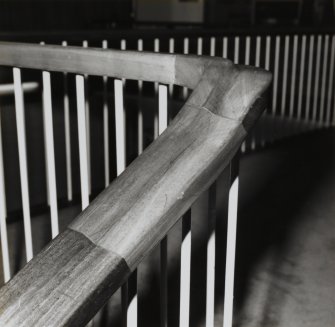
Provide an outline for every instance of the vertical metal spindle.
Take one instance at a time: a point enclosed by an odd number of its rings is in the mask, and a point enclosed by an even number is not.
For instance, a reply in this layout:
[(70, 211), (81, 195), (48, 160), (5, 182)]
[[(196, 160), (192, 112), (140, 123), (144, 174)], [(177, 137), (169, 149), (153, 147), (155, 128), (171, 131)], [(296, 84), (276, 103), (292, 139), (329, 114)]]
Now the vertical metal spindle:
[(301, 57), (300, 63), (299, 82), (298, 100), (297, 115), (298, 120), (300, 120), (302, 116), (302, 100), (304, 81), (305, 64), (306, 52), (306, 35), (302, 35)]
[(81, 189), (81, 207), (83, 211), (89, 204), (89, 181), (88, 166), (87, 153), (88, 149), (87, 140), (87, 129), (86, 120), (87, 118), (85, 110), (85, 83), (84, 76), (80, 75), (76, 75), (76, 86), (77, 108), (78, 134), (79, 150), (80, 175)]
[[(161, 312), (160, 321), (160, 327), (167, 327), (167, 281), (168, 277), (167, 256), (167, 236), (165, 236), (161, 242), (160, 247), (160, 314)], [(167, 127), (168, 123), (168, 113), (167, 100), (168, 90), (166, 85), (159, 85), (159, 134), (162, 134)]]
[(214, 327), (215, 305), (215, 258), (216, 228), (216, 183), (213, 183), (209, 189), (208, 194), (208, 227), (207, 250), (207, 257), (206, 290), (206, 327)]
[(325, 99), (326, 80), (327, 70), (328, 57), (329, 39), (329, 35), (327, 35), (326, 34), (324, 43), (323, 64), (322, 74), (321, 91), (321, 97), (320, 110), (319, 123), (324, 123)]
[(228, 37), (223, 37), (223, 50), (222, 54), (223, 58), (228, 58)]
[(202, 55), (203, 53), (203, 39), (202, 37), (198, 37), (197, 40), (197, 55)]
[(273, 80), (273, 87), (272, 106), (272, 113), (274, 116), (276, 112), (277, 100), (278, 80), (279, 60), (280, 40), (280, 36), (276, 36), (275, 53), (275, 62)]
[(18, 140), (19, 162), (20, 169), (21, 189), (23, 211), (24, 227), (25, 241), (27, 262), (31, 260), (33, 256), (33, 246), (32, 241), (31, 222), (29, 200), (28, 175), (27, 168), (26, 140), (25, 123), (23, 92), (22, 88), (21, 77), (21, 71), (19, 68), (13, 67), (14, 88), (15, 102), (16, 116), (17, 134)]
[[(89, 196), (91, 193), (91, 154), (90, 133), (90, 109), (88, 91), (88, 75), (84, 75), (84, 85), (86, 93), (85, 102), (85, 107), (86, 123), (87, 151), (87, 160), (88, 174)], [(88, 48), (88, 42), (89, 41), (85, 40), (83, 42), (83, 46), (84, 48)]]
[[(331, 126), (331, 103), (334, 96), (333, 88), (334, 70), (335, 50), (335, 35), (332, 36), (332, 41), (330, 59), (329, 79), (328, 80), (328, 88), (327, 107), (326, 120), (327, 126)], [(335, 114), (333, 117), (333, 125), (335, 122)]]
[(42, 74), (43, 84), (43, 113), (45, 133), (45, 137), (46, 141), (45, 143), (46, 147), (45, 149), (47, 157), (47, 172), (49, 184), (49, 189), (48, 187), (50, 204), (51, 220), (51, 224), (52, 238), (56, 237), (59, 232), (58, 212), (57, 203), (56, 174), (55, 167), (54, 145), (53, 128), (52, 107), (51, 88), (51, 84), (50, 73), (44, 70)]
[[(170, 38), (169, 41), (169, 53), (174, 53), (175, 51), (175, 42), (173, 38)], [(174, 85), (172, 84), (170, 84), (169, 87), (169, 95), (172, 96), (173, 96), (174, 89)]]
[(321, 51), (322, 36), (320, 35), (319, 34), (317, 41), (317, 50), (316, 65), (315, 82), (314, 86), (313, 103), (313, 108), (312, 119), (313, 123), (316, 123), (317, 117), (317, 112), (319, 85), (320, 71)]
[(0, 229), (1, 243), (2, 257), (3, 267), (4, 281), (5, 283), (10, 279), (11, 275), (10, 271), (9, 250), (7, 232), (6, 216), (7, 216), (6, 202), (5, 185), (5, 180), (3, 160), (2, 138), (1, 117), (1, 110), (0, 113)]
[(307, 85), (306, 104), (305, 120), (307, 121), (309, 118), (310, 107), (311, 97), (311, 87), (312, 79), (313, 63), (314, 43), (314, 35), (311, 35), (309, 41), (309, 53), (308, 68)]
[(235, 37), (234, 42), (234, 63), (237, 64), (239, 63), (239, 37), (237, 37), (239, 36)]
[(182, 234), (181, 257), (180, 285), (180, 314), (179, 327), (189, 327), (190, 309), (190, 286), (191, 264), (191, 209), (189, 209), (187, 213), (183, 216), (182, 221)]
[[(158, 134), (159, 136), (158, 119), (158, 115), (156, 110), (155, 109), (154, 116), (154, 138), (157, 138)], [(154, 51), (159, 53), (160, 47), (159, 39), (157, 37), (154, 41)], [(154, 84), (155, 94), (157, 94), (158, 90), (158, 84), (156, 81)]]
[[(65, 147), (66, 167), (67, 189), (67, 197), (68, 201), (72, 201), (73, 197), (72, 174), (72, 170), (71, 145), (70, 122), (70, 109), (69, 105), (68, 84), (68, 80), (67, 73), (63, 73), (63, 85), (64, 91), (63, 89), (64, 94), (63, 98), (64, 114), (64, 120), (65, 142)], [(62, 41), (62, 46), (66, 47), (68, 42)]]
[(286, 99), (287, 87), (287, 83), (288, 65), (289, 45), (289, 40), (290, 40), (289, 36), (285, 36), (284, 54), (284, 58), (283, 77), (282, 91), (281, 108), (281, 116), (284, 117), (285, 115)]
[[(107, 84), (108, 80), (107, 76), (103, 76), (103, 121), (104, 143), (104, 159), (105, 181), (105, 187), (107, 187), (110, 183), (110, 162), (109, 157), (110, 159), (109, 142), (109, 118), (108, 99), (108, 95)], [(102, 48), (104, 49), (108, 49), (108, 44), (107, 40), (104, 40), (102, 44)]]
[(260, 61), (261, 45), (261, 38), (262, 37), (258, 36), (256, 38), (256, 46), (255, 61), (255, 65), (256, 67), (260, 67)]
[(215, 37), (211, 37), (210, 42), (210, 56), (215, 56), (216, 46), (216, 39)]
[(290, 84), (291, 84), (290, 97), (289, 117), (292, 119), (293, 117), (294, 108), (295, 92), (296, 77), (297, 59), (298, 35), (294, 35), (293, 42), (293, 50), (292, 69), (292, 78)]
[[(138, 108), (137, 118), (138, 124), (138, 155), (140, 155), (143, 151), (143, 114), (141, 105), (139, 105)], [(143, 81), (138, 80), (138, 87), (139, 95), (143, 94), (142, 93), (143, 87)], [(138, 51), (143, 51), (143, 41), (144, 40), (140, 39), (138, 41)]]
[[(189, 40), (188, 38), (184, 38), (183, 51), (184, 54), (189, 54)], [(184, 87), (183, 90), (183, 98), (186, 99), (188, 94), (188, 88)]]
[(246, 39), (245, 57), (245, 65), (249, 65), (250, 63), (250, 36), (247, 36)]
[(238, 190), (239, 182), (238, 171), (239, 167), (238, 158), (237, 154), (230, 164), (230, 184), (228, 206), (228, 215), (227, 238), (226, 270), (225, 279), (224, 311), (223, 323), (223, 327), (232, 327), (233, 317), (233, 308), (234, 286), (235, 262), (237, 221), (238, 207)]

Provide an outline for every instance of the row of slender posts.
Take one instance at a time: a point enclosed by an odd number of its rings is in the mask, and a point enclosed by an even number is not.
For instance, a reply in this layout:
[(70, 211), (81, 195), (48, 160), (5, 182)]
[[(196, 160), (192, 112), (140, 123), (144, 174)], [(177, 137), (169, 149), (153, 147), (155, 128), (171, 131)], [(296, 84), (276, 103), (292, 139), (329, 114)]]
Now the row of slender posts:
[[(243, 48), (239, 36), (234, 37), (232, 49), (228, 48), (230, 44), (228, 37), (218, 38), (210, 38), (210, 56), (218, 55), (218, 42), (222, 42), (222, 57), (229, 58), (232, 51), (234, 64), (254, 65), (273, 71), (272, 101), (268, 111), (273, 115), (310, 122), (318, 126), (330, 126), (335, 124), (334, 105), (334, 80), (335, 36), (321, 35), (272, 36), (255, 37), (255, 53), (251, 56), (252, 40), (249, 36), (243, 38)], [(33, 242), (32, 238), (27, 165), (24, 96), (25, 85), (21, 80), (21, 69), (14, 67), (13, 72), (15, 107), (18, 145), (26, 257), (27, 261), (33, 258)], [(88, 205), (91, 192), (90, 113), (88, 90), (88, 76), (76, 75), (77, 110), (81, 195), (81, 206), (83, 211)], [(43, 126), (44, 130), (47, 191), (48, 204), (50, 209), (51, 231), (53, 239), (59, 232), (59, 227), (53, 133), (51, 86), (50, 73), (46, 71), (42, 73), (43, 95)], [(228, 228), (225, 286), (224, 327), (232, 326), (234, 271), (238, 190), (238, 164), (236, 159), (231, 162), (231, 179), (229, 195)], [(215, 303), (214, 299), (215, 281), (215, 234), (216, 218), (215, 209), (216, 187), (214, 183), (209, 190), (208, 236), (207, 249), (206, 327), (214, 326)], [(180, 327), (189, 327), (191, 259), (191, 208), (182, 219), (180, 310)], [(117, 175), (121, 174), (126, 167), (126, 124), (123, 94), (126, 81), (114, 79), (115, 103), (116, 163)], [(6, 219), (5, 169), (3, 163), (1, 120), (0, 115), (0, 224), (2, 256), (5, 282), (9, 281), (11, 274)], [(67, 194), (68, 202), (73, 200), (73, 192), (69, 92), (66, 72), (64, 74), (64, 117)], [(155, 83), (154, 88), (159, 100), (158, 111), (154, 115), (154, 138), (161, 134), (168, 125), (168, 97), (172, 97), (175, 91), (173, 85), (161, 85)], [(137, 326), (137, 276), (135, 271), (130, 280), (122, 289), (125, 326)], [(160, 243), (160, 276), (161, 326), (168, 327), (167, 314), (167, 277), (168, 273), (167, 256), (167, 236)], [(111, 182), (110, 171), (109, 117), (107, 77), (103, 77), (103, 115), (105, 187)], [(138, 156), (143, 152), (143, 111), (138, 107)], [(197, 40), (197, 55), (204, 54), (204, 39), (200, 36)], [(183, 38), (183, 54), (190, 54), (190, 38)], [(175, 39), (171, 38), (169, 42), (169, 53), (175, 53)], [(154, 52), (160, 52), (160, 39), (154, 39)], [(251, 149), (255, 149), (257, 145), (256, 137), (252, 134)], [(138, 39), (137, 46), (139, 51), (143, 51), (143, 39)], [(183, 88), (182, 95), (185, 100), (189, 93), (188, 88)], [(143, 82), (138, 81), (139, 94), (142, 94)], [(126, 41), (122, 40), (120, 46), (122, 50), (126, 49)], [(102, 43), (102, 49), (108, 49), (108, 44), (106, 40)], [(241, 151), (246, 151), (247, 144), (243, 143)], [(241, 60), (241, 49), (244, 49), (244, 60)], [(84, 41), (83, 46), (88, 48), (88, 42)], [(65, 40), (61, 45), (68, 46)]]

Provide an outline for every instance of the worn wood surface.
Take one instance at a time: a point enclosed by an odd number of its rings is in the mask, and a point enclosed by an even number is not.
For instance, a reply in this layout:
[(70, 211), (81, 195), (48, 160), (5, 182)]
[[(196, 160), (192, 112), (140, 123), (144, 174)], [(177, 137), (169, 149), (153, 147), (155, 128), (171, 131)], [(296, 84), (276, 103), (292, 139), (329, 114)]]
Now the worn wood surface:
[[(163, 62), (166, 55), (150, 54), (152, 68), (139, 74), (132, 71), (133, 64), (128, 63), (117, 77), (131, 77), (145, 80), (156, 79), (160, 82), (175, 82), (195, 88), (189, 100), (165, 132), (150, 146), (103, 192), (77, 217), (75, 221), (40, 254), (24, 267), (22, 271), (0, 290), (0, 326), (81, 326), (86, 323), (139, 263), (162, 238), (198, 197), (217, 177), (227, 165), (238, 150), (248, 131), (254, 124), (263, 109), (263, 94), (270, 82), (271, 75), (261, 70), (236, 66), (225, 60), (179, 56), (173, 56), (173, 74), (157, 72), (159, 59)], [(57, 61), (46, 67), (36, 63), (34, 68), (51, 69), (55, 66), (61, 70), (61, 63)], [(125, 58), (118, 54), (119, 58), (126, 61), (136, 57), (135, 53), (122, 52)], [(97, 62), (102, 58), (91, 51), (92, 61)], [(70, 63), (63, 63), (70, 71), (76, 63), (69, 59)], [(95, 69), (85, 70), (89, 74), (102, 68), (95, 63)], [(112, 56), (104, 62), (114, 66)], [(20, 61), (8, 60), (8, 64), (17, 65)], [(113, 74), (118, 70), (114, 68), (108, 71)], [(4, 63), (1, 54), (0, 63)]]

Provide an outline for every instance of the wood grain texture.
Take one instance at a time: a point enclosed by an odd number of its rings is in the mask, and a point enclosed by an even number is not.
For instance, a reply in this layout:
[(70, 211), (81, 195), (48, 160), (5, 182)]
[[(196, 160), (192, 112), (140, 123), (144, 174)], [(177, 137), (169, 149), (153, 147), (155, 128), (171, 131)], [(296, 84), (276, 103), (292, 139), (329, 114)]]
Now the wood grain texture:
[[(42, 326), (46, 321), (48, 326), (85, 325), (102, 304), (136, 267), (139, 263), (167, 233), (204, 190), (210, 186), (231, 160), (264, 108), (262, 104), (263, 95), (271, 80), (271, 75), (263, 71), (234, 65), (227, 60), (193, 57), (175, 56), (172, 81), (195, 88), (188, 101), (167, 129), (103, 192), (79, 215), (66, 232), (51, 243), (48, 248), (31, 261), (22, 271), (0, 290), (0, 325), (13, 326)], [(160, 54), (150, 54), (154, 59), (151, 70), (134, 73), (131, 62), (118, 73), (144, 80), (161, 77), (151, 71), (158, 69), (155, 63)], [(61, 69), (61, 63), (52, 63), (49, 68), (53, 70), (58, 64)], [(122, 52), (127, 60), (134, 55)], [(73, 63), (65, 65), (71, 69)], [(115, 74), (114, 68), (108, 72)], [(102, 58), (98, 54), (96, 60)], [(20, 61), (11, 63), (18, 65)]]

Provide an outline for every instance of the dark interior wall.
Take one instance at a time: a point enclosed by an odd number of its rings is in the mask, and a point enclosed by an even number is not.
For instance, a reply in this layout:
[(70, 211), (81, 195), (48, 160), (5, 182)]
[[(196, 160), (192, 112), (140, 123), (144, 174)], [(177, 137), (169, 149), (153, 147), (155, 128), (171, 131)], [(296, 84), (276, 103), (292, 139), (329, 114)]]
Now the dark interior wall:
[(111, 27), (115, 25), (128, 26), (131, 22), (132, 0), (0, 0), (0, 27), (1, 31), (25, 30), (78, 29), (86, 29)]

